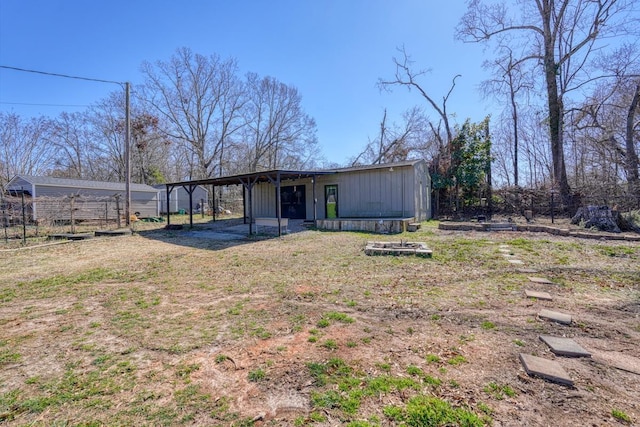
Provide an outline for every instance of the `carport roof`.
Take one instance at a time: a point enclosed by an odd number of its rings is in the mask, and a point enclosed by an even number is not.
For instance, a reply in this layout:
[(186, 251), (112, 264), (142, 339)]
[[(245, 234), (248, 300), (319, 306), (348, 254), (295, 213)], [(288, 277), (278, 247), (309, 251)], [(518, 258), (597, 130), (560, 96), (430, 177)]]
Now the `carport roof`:
[(249, 173), (223, 177), (170, 183), (165, 184), (172, 187), (181, 186), (214, 185), (215, 186), (236, 185), (263, 182), (274, 182), (278, 180), (290, 180), (304, 178), (311, 178), (318, 175), (324, 175), (335, 174), (337, 171), (311, 171), (281, 170), (273, 170)]

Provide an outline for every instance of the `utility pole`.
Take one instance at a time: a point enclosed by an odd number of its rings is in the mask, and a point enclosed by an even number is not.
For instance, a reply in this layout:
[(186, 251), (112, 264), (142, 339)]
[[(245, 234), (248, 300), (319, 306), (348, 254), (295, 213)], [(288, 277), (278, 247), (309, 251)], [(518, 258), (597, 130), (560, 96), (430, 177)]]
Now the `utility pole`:
[(131, 134), (130, 129), (131, 124), (130, 115), (130, 82), (125, 82), (125, 94), (126, 98), (125, 113), (125, 179), (125, 220), (126, 227), (130, 227), (131, 223), (131, 195), (130, 184), (131, 179), (130, 160), (130, 138)]

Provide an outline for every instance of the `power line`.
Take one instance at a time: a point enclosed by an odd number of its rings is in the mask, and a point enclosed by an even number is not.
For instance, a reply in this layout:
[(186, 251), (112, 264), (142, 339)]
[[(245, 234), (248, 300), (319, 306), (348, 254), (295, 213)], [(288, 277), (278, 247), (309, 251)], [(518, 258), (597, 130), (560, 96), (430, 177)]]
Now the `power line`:
[(89, 107), (89, 105), (71, 104), (54, 104), (38, 103), (34, 103), (12, 102), (8, 102), (0, 101), (0, 104), (5, 105), (12, 105), (33, 106), (58, 107)]
[(51, 76), (67, 78), (87, 81), (91, 81), (105, 83), (117, 84), (122, 86), (126, 83), (120, 82), (109, 80), (99, 79), (77, 76), (55, 73), (26, 69), (15, 67), (10, 66), (0, 65), (0, 68), (12, 70), (16, 71), (32, 73)]

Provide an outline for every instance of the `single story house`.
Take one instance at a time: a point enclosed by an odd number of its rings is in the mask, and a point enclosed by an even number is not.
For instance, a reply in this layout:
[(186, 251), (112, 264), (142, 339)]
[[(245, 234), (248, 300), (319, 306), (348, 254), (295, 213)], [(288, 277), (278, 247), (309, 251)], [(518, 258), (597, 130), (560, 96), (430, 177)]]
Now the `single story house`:
[[(204, 201), (204, 206), (207, 206), (209, 201), (209, 192), (207, 188), (201, 185), (200, 185), (193, 188), (191, 196), (191, 205), (189, 195), (187, 188), (179, 187), (171, 192), (169, 200), (169, 212), (173, 213), (177, 213), (181, 211), (199, 213), (200, 211), (202, 202)], [(167, 214), (167, 209), (166, 184), (153, 185), (159, 192), (159, 202), (160, 206), (159, 208), (160, 214)]]
[[(7, 184), (7, 193), (11, 195), (25, 194), (32, 204), (31, 217), (33, 221), (49, 220), (53, 221), (70, 220), (72, 211), (75, 220), (112, 220), (117, 218), (118, 212), (122, 218), (125, 214), (125, 204), (126, 188), (125, 183), (105, 182), (37, 176), (17, 175)], [(159, 190), (144, 184), (130, 184), (131, 202), (130, 211), (142, 218), (159, 216)]]
[(384, 164), (311, 171), (275, 170), (194, 181), (166, 184), (169, 193), (180, 187), (193, 188), (198, 185), (224, 186), (241, 184), (244, 188), (244, 207), (245, 217), (251, 224), (257, 218), (277, 218), (279, 223), (282, 218), (312, 221), (320, 228), (338, 230), (360, 230), (386, 232), (402, 232), (408, 223), (431, 219), (431, 180), (424, 160), (416, 160)]

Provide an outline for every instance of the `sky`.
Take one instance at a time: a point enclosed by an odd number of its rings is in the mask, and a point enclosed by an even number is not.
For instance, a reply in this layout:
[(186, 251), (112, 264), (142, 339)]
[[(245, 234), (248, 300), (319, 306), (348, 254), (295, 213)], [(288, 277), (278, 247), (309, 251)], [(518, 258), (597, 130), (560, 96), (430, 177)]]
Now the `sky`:
[[(194, 53), (236, 58), (242, 74), (253, 72), (261, 76), (271, 76), (300, 90), (304, 111), (316, 120), (320, 150), (326, 161), (342, 165), (363, 150), (368, 141), (375, 138), (385, 109), (389, 120), (400, 123), (402, 113), (416, 105), (424, 107), (432, 120), (438, 118), (417, 92), (398, 86), (390, 92), (379, 90), (378, 79), (391, 79), (396, 71), (392, 60), (402, 45), (411, 56), (416, 70), (429, 69), (419, 82), (435, 100), (443, 100), (455, 75), (461, 75), (447, 105), (448, 111), (455, 115), (454, 123), (463, 123), (466, 117), (478, 122), (491, 112), (489, 102), (482, 98), (477, 86), (488, 76), (482, 68), (483, 55), (482, 46), (463, 43), (454, 39), (455, 27), (466, 8), (464, 0), (268, 0), (0, 0), (0, 65), (105, 80), (142, 84), (144, 77), (139, 68), (143, 62), (168, 61), (178, 48), (189, 47)], [(0, 111), (13, 112), (25, 117), (42, 115), (55, 117), (63, 111), (81, 111), (121, 88), (113, 84), (66, 79), (0, 68)]]

